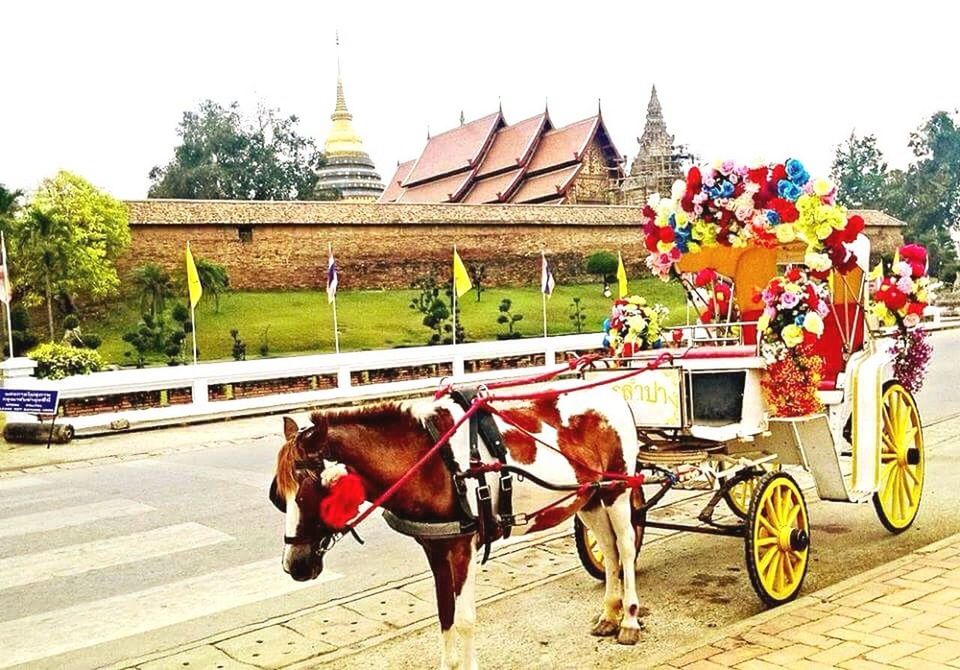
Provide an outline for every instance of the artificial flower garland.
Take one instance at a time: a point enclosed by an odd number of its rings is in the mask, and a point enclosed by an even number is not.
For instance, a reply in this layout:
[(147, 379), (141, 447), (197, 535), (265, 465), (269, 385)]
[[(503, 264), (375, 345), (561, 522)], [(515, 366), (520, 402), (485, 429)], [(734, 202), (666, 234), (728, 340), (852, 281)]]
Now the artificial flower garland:
[(829, 314), (829, 296), (826, 286), (798, 267), (792, 266), (782, 276), (773, 278), (758, 297), (765, 307), (757, 323), (760, 345), (760, 352), (767, 364), (761, 383), (765, 399), (773, 414), (777, 416), (800, 416), (822, 411), (822, 405), (817, 396), (818, 384), (822, 375), (822, 359), (813, 353), (813, 347), (824, 332), (824, 318)]
[(653, 273), (667, 280), (684, 253), (698, 253), (702, 248), (715, 246), (744, 247), (751, 244), (767, 247), (799, 240), (806, 244), (805, 264), (822, 279), (832, 268), (846, 273), (856, 265), (856, 256), (843, 244), (851, 242), (864, 230), (864, 220), (856, 215), (847, 217), (845, 208), (835, 203), (836, 187), (826, 179), (812, 179), (799, 160), (789, 159), (780, 164), (752, 166), (738, 165), (729, 160), (706, 167), (691, 167), (685, 180), (675, 182), (669, 199), (654, 194), (643, 211), (645, 244), (650, 254), (645, 261)]
[(921, 324), (924, 309), (933, 297), (932, 292), (933, 284), (927, 274), (927, 251), (922, 245), (910, 244), (899, 248), (888, 272), (884, 274), (882, 264), (871, 273), (871, 312), (883, 325), (897, 328), (897, 335), (894, 343), (888, 351), (893, 355), (894, 376), (912, 393), (918, 392), (922, 386), (932, 353), (932, 347), (928, 341), (928, 334)]
[(603, 322), (603, 329), (606, 334), (603, 342), (604, 346), (612, 350), (617, 357), (630, 357), (637, 351), (662, 347), (662, 331), (664, 321), (669, 314), (669, 310), (661, 304), (649, 305), (644, 297), (635, 295), (614, 301), (610, 317)]

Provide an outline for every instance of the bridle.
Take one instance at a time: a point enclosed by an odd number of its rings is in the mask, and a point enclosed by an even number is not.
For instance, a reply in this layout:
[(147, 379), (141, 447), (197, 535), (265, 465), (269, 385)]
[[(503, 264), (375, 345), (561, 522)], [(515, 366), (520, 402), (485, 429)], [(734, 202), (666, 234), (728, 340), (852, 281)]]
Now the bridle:
[[(283, 540), (285, 545), (297, 546), (312, 545), (312, 555), (320, 559), (344, 536), (343, 532), (321, 528), (319, 524), (315, 524), (313, 528), (308, 532), (291, 536), (284, 534)], [(312, 481), (314, 486), (320, 487), (320, 474), (326, 466), (322, 457), (317, 457), (294, 460), (294, 468), (305, 472), (307, 477)], [(278, 492), (276, 478), (270, 485), (269, 497), (274, 506), (281, 512), (286, 513), (287, 507), (286, 501)], [(307, 426), (300, 429), (294, 439), (298, 445), (303, 435), (312, 430), (315, 426)], [(349, 528), (349, 532), (359, 543), (364, 544), (362, 540), (353, 528)]]

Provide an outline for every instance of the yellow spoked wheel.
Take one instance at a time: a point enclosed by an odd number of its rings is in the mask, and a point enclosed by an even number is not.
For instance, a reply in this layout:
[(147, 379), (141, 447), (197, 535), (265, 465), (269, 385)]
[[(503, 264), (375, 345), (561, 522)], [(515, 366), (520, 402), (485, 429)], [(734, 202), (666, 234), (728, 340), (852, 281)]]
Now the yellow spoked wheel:
[[(746, 519), (749, 511), (749, 507), (756, 487), (757, 478), (751, 478), (736, 485), (724, 494), (723, 498), (730, 510), (738, 517), (742, 519)], [(779, 471), (781, 467), (779, 464), (761, 464), (760, 468), (765, 472)]]
[(781, 472), (771, 472), (758, 479), (746, 521), (745, 558), (751, 582), (760, 599), (767, 605), (778, 605), (794, 599), (799, 592), (807, 570), (810, 538), (809, 522), (805, 500), (795, 480), (788, 474)]
[(919, 509), (923, 485), (925, 464), (922, 431), (919, 414), (912, 395), (900, 383), (894, 382), (885, 386), (882, 398), (882, 410), (883, 426), (880, 451), (880, 471), (878, 489), (873, 498), (874, 506), (883, 525), (894, 534), (905, 530), (913, 523)]
[[(577, 516), (574, 523), (574, 537), (578, 555), (583, 566), (589, 575), (601, 581), (605, 581), (604, 554), (595, 536)], [(645, 512), (636, 511), (645, 503), (645, 499), (642, 488), (638, 487), (631, 496), (631, 504), (634, 510), (633, 517), (636, 547), (638, 554), (642, 544), (644, 532)]]

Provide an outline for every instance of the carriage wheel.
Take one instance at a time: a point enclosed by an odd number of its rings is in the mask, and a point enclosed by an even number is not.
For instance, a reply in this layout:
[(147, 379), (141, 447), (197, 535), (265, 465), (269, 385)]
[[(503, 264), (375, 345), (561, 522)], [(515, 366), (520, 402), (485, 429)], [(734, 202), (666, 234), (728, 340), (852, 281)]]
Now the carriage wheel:
[(880, 451), (880, 467), (879, 486), (873, 497), (873, 503), (881, 522), (891, 533), (899, 533), (911, 526), (918, 512), (922, 492), (925, 464), (922, 431), (919, 414), (913, 397), (901, 384), (894, 382), (885, 386), (882, 398), (883, 430)]
[[(757, 478), (751, 478), (736, 485), (723, 494), (723, 499), (733, 514), (742, 519), (746, 519), (748, 515), (750, 503), (756, 487)], [(778, 471), (782, 468), (780, 464), (773, 464), (765, 463), (759, 466), (765, 473), (774, 471)]]
[(782, 604), (795, 598), (799, 592), (807, 570), (810, 538), (809, 522), (805, 500), (795, 480), (785, 472), (770, 472), (758, 480), (746, 522), (745, 558), (752, 585), (762, 601), (769, 606)]
[[(574, 527), (574, 538), (579, 558), (587, 573), (598, 580), (605, 581), (604, 555), (594, 535), (579, 518), (575, 516)], [(646, 513), (637, 511), (645, 502), (645, 498), (642, 487), (637, 487), (631, 495), (631, 504), (634, 510), (633, 517), (634, 528), (636, 537), (636, 547), (638, 554), (642, 545)]]

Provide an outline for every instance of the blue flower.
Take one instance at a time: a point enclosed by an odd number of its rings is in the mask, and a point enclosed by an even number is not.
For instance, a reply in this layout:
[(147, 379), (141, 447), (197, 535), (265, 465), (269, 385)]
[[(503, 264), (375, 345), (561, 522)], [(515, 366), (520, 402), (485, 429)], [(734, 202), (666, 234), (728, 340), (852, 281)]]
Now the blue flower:
[(809, 174), (805, 169), (801, 162), (795, 159), (788, 159), (785, 164), (785, 169), (790, 181), (799, 186), (803, 186), (810, 178)]
[(773, 225), (778, 225), (781, 221), (779, 213), (773, 210), (768, 210), (766, 214), (767, 220)]
[(690, 226), (675, 228), (675, 238), (674, 242), (678, 249), (683, 253), (687, 253), (688, 249), (688, 244), (692, 234), (692, 230)]
[(727, 198), (732, 197), (734, 193), (734, 185), (728, 181), (724, 181), (722, 185), (722, 191), (721, 196)]
[(778, 183), (778, 196), (789, 201), (794, 202), (798, 199), (802, 192), (801, 188), (791, 181), (787, 180), (780, 180)]
[(794, 322), (797, 326), (801, 326), (802, 328), (805, 319), (805, 315), (804, 314), (800, 314), (795, 317), (795, 321)]

